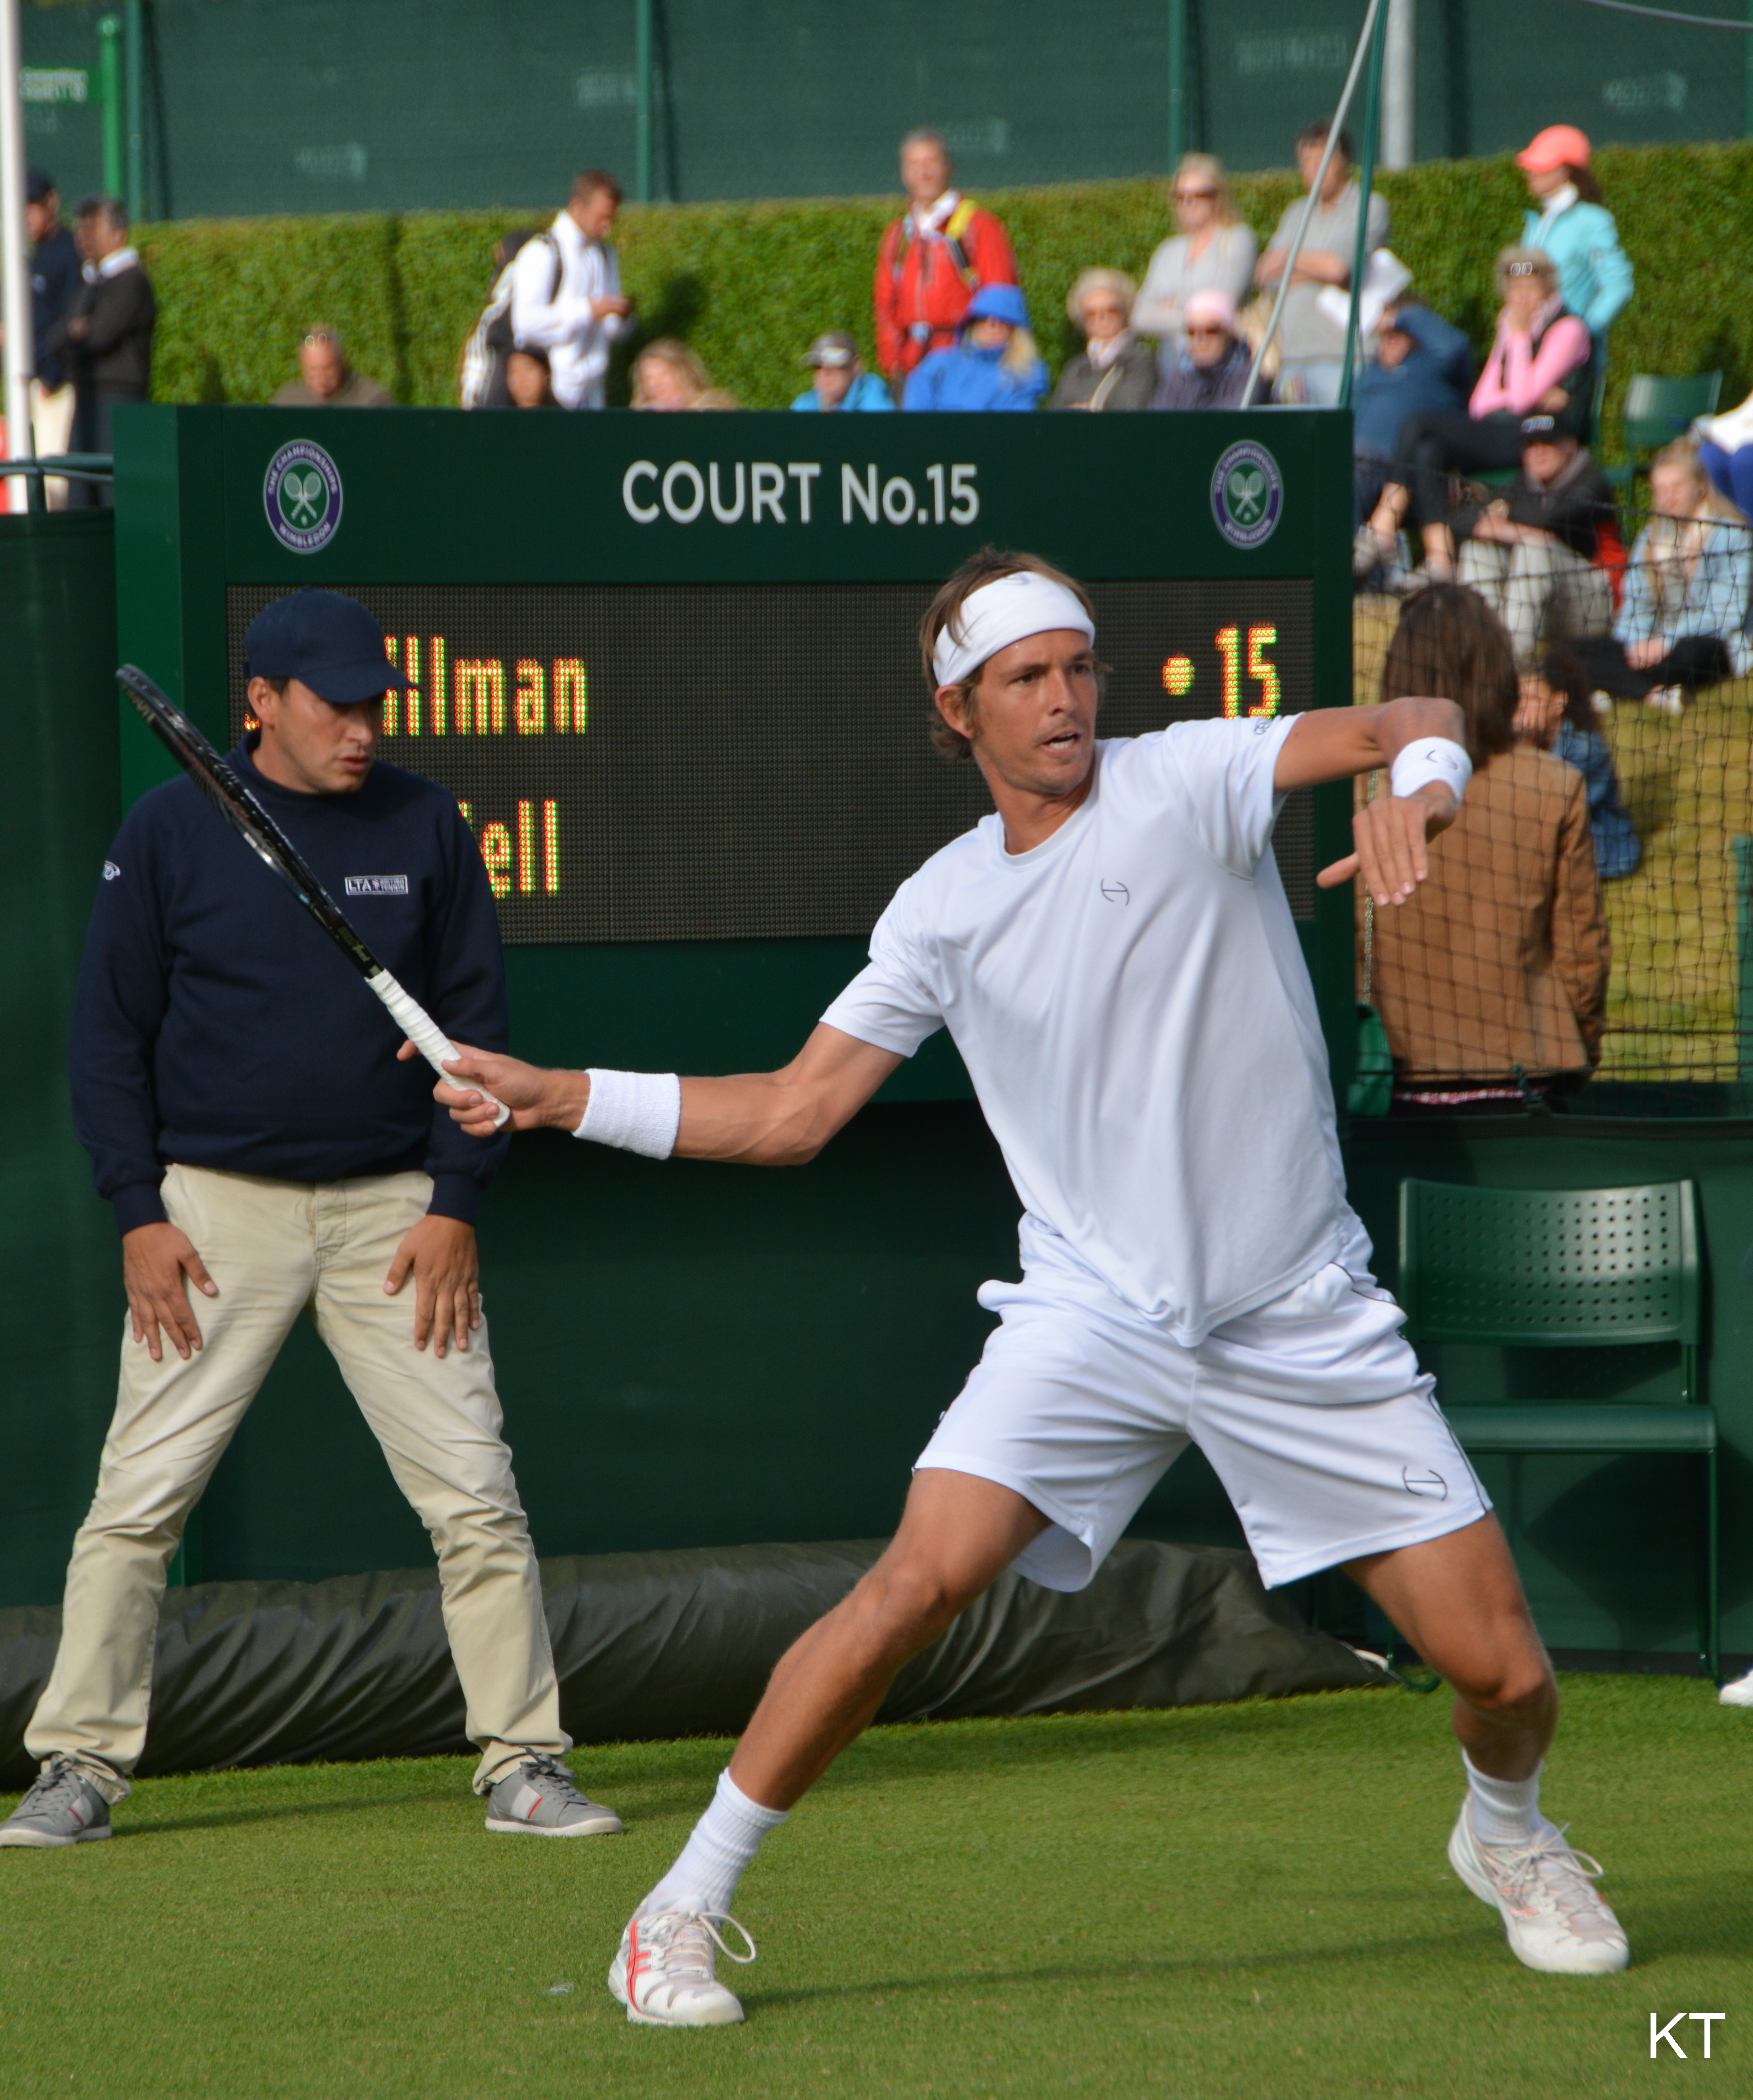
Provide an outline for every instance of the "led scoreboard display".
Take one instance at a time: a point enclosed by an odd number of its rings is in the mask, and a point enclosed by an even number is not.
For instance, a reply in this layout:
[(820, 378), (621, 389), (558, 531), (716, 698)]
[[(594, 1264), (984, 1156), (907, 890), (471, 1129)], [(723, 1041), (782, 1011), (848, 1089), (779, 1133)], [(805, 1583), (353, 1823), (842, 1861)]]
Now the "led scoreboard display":
[[(933, 586), (903, 584), (381, 586), (347, 583), (382, 624), (410, 688), (386, 704), (383, 754), (454, 792), (478, 839), (510, 942), (641, 942), (866, 935), (899, 881), (991, 806), (974, 767), (943, 762), (927, 743), (929, 700), (915, 637)], [(1312, 704), (1311, 586), (1305, 578), (1212, 582), (1091, 581), (1101, 655), (1110, 672), (1102, 733), (1124, 736), (1195, 715), (1271, 716)], [(1312, 818), (1306, 794), (1281, 818), (1276, 846), (1294, 911), (1305, 920), (1314, 911)], [(226, 593), (232, 733), (245, 727), (244, 632), (280, 586), (232, 584)]]
[[(519, 1040), (532, 1054), (661, 1069), (753, 1069), (782, 1061), (861, 960), (870, 929), (900, 881), (989, 808), (978, 769), (936, 756), (916, 633), (935, 589), (982, 545), (1027, 548), (1065, 567), (1090, 590), (1108, 679), (1102, 733), (1125, 736), (1192, 717), (1265, 717), (1350, 699), (1349, 421), (1336, 413), (998, 417), (311, 412), (223, 407), (123, 408), (117, 417), (118, 629), (122, 656), (145, 668), (214, 739), (235, 738), (245, 725), (244, 632), (264, 604), (304, 584), (349, 591), (378, 616), (409, 688), (386, 708), (383, 756), (442, 783), (466, 812), (499, 906)], [(1318, 891), (1314, 870), (1348, 846), (1350, 797), (1345, 788), (1290, 798), (1274, 847), (1341, 1072), (1353, 1037), (1349, 893)], [(966, 1077), (940, 1039), (890, 1083), (893, 1098), (965, 1094)], [(164, 776), (158, 749), (130, 718), (120, 728), (125, 798)]]

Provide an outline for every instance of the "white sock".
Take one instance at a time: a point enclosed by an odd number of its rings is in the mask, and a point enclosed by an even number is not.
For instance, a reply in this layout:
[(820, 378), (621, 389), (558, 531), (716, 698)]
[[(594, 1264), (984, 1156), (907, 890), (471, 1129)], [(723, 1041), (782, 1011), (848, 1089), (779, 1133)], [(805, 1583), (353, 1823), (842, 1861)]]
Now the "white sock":
[(789, 1811), (767, 1808), (753, 1802), (739, 1789), (727, 1769), (720, 1775), (713, 1801), (698, 1823), (674, 1865), (639, 1906), (638, 1916), (671, 1906), (719, 1913), (727, 1912), (743, 1870), (753, 1861), (763, 1836), (787, 1820)]
[(1540, 1767), (1526, 1781), (1507, 1780), (1481, 1773), (1463, 1751), (1464, 1763), (1468, 1778), (1474, 1836), (1486, 1844), (1508, 1846), (1523, 1843), (1535, 1835), (1543, 1822), (1539, 1807)]

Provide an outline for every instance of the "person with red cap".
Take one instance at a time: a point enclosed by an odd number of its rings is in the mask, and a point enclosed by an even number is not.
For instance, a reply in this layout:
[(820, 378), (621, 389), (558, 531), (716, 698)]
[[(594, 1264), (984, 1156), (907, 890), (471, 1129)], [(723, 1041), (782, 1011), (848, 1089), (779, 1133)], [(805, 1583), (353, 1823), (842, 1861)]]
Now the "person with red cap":
[(1565, 308), (1584, 321), (1594, 342), (1596, 373), (1605, 368), (1606, 331), (1632, 298), (1633, 267), (1620, 245), (1614, 220), (1605, 206), (1590, 168), (1592, 149), (1588, 138), (1574, 126), (1559, 124), (1544, 128), (1517, 157), (1536, 204), (1525, 214), (1521, 245), (1545, 251), (1557, 267)]

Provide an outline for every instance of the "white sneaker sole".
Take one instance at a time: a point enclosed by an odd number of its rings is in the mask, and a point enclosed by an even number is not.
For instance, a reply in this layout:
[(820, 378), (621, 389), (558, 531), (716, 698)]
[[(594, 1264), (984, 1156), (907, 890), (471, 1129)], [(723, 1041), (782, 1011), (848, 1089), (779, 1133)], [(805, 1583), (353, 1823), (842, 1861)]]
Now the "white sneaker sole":
[(1544, 1959), (1519, 1940), (1514, 1928), (1514, 1920), (1504, 1909), (1488, 1878), (1472, 1863), (1461, 1843), (1461, 1826), (1458, 1821), (1450, 1838), (1446, 1853), (1451, 1864), (1466, 1888), (1497, 1912), (1503, 1922), (1508, 1946), (1521, 1963), (1539, 1973), (1568, 1974), (1596, 1974), (1620, 1973), (1629, 1965), (1629, 1948), (1602, 1946), (1583, 1951), (1580, 1958)]
[(113, 1835), (113, 1827), (107, 1824), (81, 1831), (75, 1835), (63, 1837), (49, 1833), (0, 1826), (0, 1847), (29, 1849), (57, 1849), (83, 1842), (108, 1839)]
[(727, 2010), (714, 2012), (711, 2016), (695, 2018), (673, 2017), (642, 2012), (634, 2006), (625, 1988), (620, 1959), (618, 1954), (608, 1973), (607, 1982), (611, 1993), (625, 2009), (627, 2019), (633, 2023), (678, 2027), (714, 2027), (742, 2023), (745, 2017), (739, 2001), (726, 1992)]
[(545, 1826), (519, 1820), (488, 1816), (485, 1820), (485, 1829), (497, 1833), (528, 1834), (547, 1838), (567, 1838), (602, 1834), (621, 1834), (625, 1829), (621, 1820), (614, 1811), (603, 1809), (587, 1817), (564, 1825)]
[(1721, 1686), (1718, 1692), (1719, 1703), (1725, 1706), (1738, 1708), (1753, 1707), (1753, 1672)]

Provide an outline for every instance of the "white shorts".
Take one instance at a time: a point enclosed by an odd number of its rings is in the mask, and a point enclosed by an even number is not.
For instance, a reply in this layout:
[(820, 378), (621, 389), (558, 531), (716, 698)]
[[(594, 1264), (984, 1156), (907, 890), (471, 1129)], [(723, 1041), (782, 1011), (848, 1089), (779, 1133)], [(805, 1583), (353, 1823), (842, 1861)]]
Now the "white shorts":
[(1003, 1317), (961, 1393), (944, 1415), (916, 1467), (965, 1472), (1012, 1489), (1051, 1519), (1051, 1525), (1016, 1559), (1016, 1571), (1053, 1590), (1077, 1590), (1088, 1583), (1157, 1481), (1190, 1441), (1203, 1450), (1230, 1497), (1266, 1586), (1279, 1586), (1338, 1563), (1440, 1537), (1478, 1520), (1491, 1507), (1400, 1330), (1405, 1316), (1350, 1250), (1276, 1301), (1217, 1328), (1196, 1348), (1177, 1343), (1026, 1222), (1024, 1282), (987, 1283), (978, 1299)]

